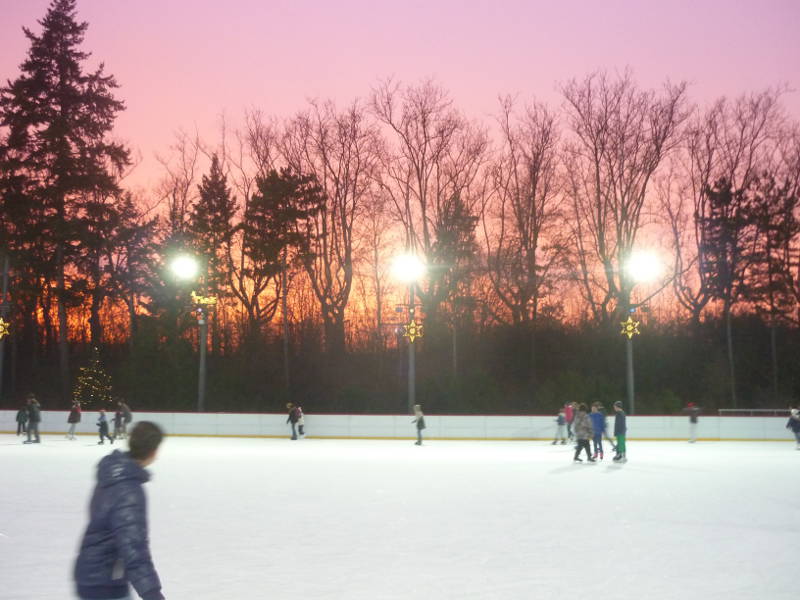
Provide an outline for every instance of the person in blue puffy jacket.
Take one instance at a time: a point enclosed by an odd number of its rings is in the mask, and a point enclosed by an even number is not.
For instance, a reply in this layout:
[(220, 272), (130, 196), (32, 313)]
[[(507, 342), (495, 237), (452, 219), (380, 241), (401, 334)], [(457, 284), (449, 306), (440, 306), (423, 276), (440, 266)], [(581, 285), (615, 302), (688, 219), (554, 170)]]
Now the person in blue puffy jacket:
[(154, 461), (164, 434), (156, 424), (142, 420), (135, 426), (129, 437), (129, 452), (115, 451), (101, 460), (97, 469), (97, 482), (90, 504), (90, 521), (82, 540), (74, 571), (74, 576), (78, 597), (84, 600), (130, 599), (129, 584), (145, 600), (163, 600), (160, 580), (152, 561), (149, 545), (145, 495), (143, 485), (150, 477), (145, 468)]
[(591, 420), (593, 432), (593, 458), (603, 460), (603, 448), (602, 441), (605, 430), (605, 416), (599, 409), (599, 405), (596, 403), (592, 405), (591, 412), (589, 416)]

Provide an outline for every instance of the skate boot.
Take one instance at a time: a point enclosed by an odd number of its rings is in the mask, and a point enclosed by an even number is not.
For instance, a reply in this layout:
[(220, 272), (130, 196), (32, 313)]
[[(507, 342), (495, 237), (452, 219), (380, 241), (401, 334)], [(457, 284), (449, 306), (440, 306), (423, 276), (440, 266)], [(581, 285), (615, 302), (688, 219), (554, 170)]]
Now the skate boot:
[(621, 456), (620, 454), (616, 454), (613, 458), (612, 460), (615, 462), (619, 462), (621, 460)]
[(584, 461), (580, 458), (576, 457), (575, 459), (574, 457), (574, 462), (578, 463), (582, 463)]
[(592, 457), (591, 457), (587, 459), (589, 460), (587, 461), (592, 462), (597, 462), (596, 458)]
[(561, 439), (563, 440), (559, 443), (562, 445), (566, 445), (566, 440)]
[(592, 455), (591, 460), (596, 460), (598, 457), (598, 453), (597, 454), (596, 452)]
[(603, 453), (601, 452), (599, 455), (599, 459), (602, 461), (604, 457)]
[(551, 445), (555, 445), (558, 443), (556, 442), (558, 441), (554, 440)]

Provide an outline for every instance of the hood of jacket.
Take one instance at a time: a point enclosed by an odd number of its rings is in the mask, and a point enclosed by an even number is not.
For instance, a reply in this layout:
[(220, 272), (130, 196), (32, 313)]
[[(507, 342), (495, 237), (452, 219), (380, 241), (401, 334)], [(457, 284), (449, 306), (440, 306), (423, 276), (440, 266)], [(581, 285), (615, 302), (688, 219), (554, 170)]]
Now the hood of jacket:
[(115, 451), (103, 458), (98, 465), (97, 472), (98, 485), (103, 488), (109, 487), (126, 480), (134, 480), (142, 483), (147, 482), (150, 478), (149, 473), (138, 463), (130, 457), (129, 453), (118, 450)]

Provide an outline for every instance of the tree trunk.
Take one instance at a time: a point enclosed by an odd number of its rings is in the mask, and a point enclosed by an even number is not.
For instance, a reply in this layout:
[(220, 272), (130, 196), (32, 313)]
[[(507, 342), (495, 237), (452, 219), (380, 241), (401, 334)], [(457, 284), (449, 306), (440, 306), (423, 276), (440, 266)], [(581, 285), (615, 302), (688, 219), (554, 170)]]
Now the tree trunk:
[(738, 408), (736, 390), (736, 381), (735, 370), (734, 351), (732, 335), (732, 322), (731, 307), (726, 303), (725, 310), (725, 319), (728, 361), (729, 365), (730, 385), (732, 408)]
[(283, 339), (284, 381), (287, 402), (291, 401), (290, 355), (289, 338), (288, 305), (287, 299), (288, 297), (288, 284), (287, 261), (286, 254), (284, 251), (283, 258), (283, 271), (281, 296), (282, 326)]
[(127, 301), (129, 316), (129, 347), (132, 349), (134, 345), (135, 337), (138, 330), (138, 324), (135, 310), (136, 306), (136, 302), (135, 294), (131, 293)]
[(64, 247), (63, 243), (59, 243), (57, 247), (57, 269), (58, 311), (59, 332), (58, 337), (60, 374), (62, 402), (65, 406), (69, 398), (70, 377), (69, 370), (68, 322), (65, 300), (66, 291), (64, 257)]
[(103, 330), (100, 315), (103, 302), (103, 295), (96, 291), (92, 294), (90, 310), (90, 320), (89, 318), (91, 345), (98, 348), (102, 343), (103, 339)]
[(771, 360), (772, 358), (772, 376), (773, 400), (775, 407), (779, 406), (778, 379), (778, 365), (777, 342), (777, 329), (773, 320), (770, 324)]

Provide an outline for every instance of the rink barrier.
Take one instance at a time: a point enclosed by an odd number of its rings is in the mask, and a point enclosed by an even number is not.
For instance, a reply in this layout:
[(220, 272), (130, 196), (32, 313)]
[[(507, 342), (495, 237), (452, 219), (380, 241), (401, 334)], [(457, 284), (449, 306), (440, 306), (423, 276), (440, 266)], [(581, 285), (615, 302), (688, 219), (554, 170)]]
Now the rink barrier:
[[(426, 415), (426, 429), (423, 434), (426, 439), (452, 440), (519, 441), (552, 441), (556, 428), (554, 416)], [(159, 423), (169, 435), (182, 436), (279, 438), (287, 437), (289, 430), (284, 413), (214, 413), (134, 412), (134, 420), (149, 420)], [(309, 439), (363, 439), (406, 440), (415, 438), (416, 432), (410, 415), (322, 415), (306, 414), (305, 425)], [(794, 435), (784, 427), (789, 415), (782, 417), (701, 416), (697, 431), (698, 441), (794, 441)], [(688, 439), (689, 425), (687, 416), (629, 416), (627, 420), (629, 440), (684, 441)], [(68, 411), (43, 411), (40, 432), (44, 435), (65, 435), (68, 428), (67, 419)], [(97, 436), (96, 413), (85, 411), (75, 433)], [(16, 433), (16, 410), (0, 410), (0, 433)], [(608, 417), (609, 426), (613, 428), (613, 416)]]

